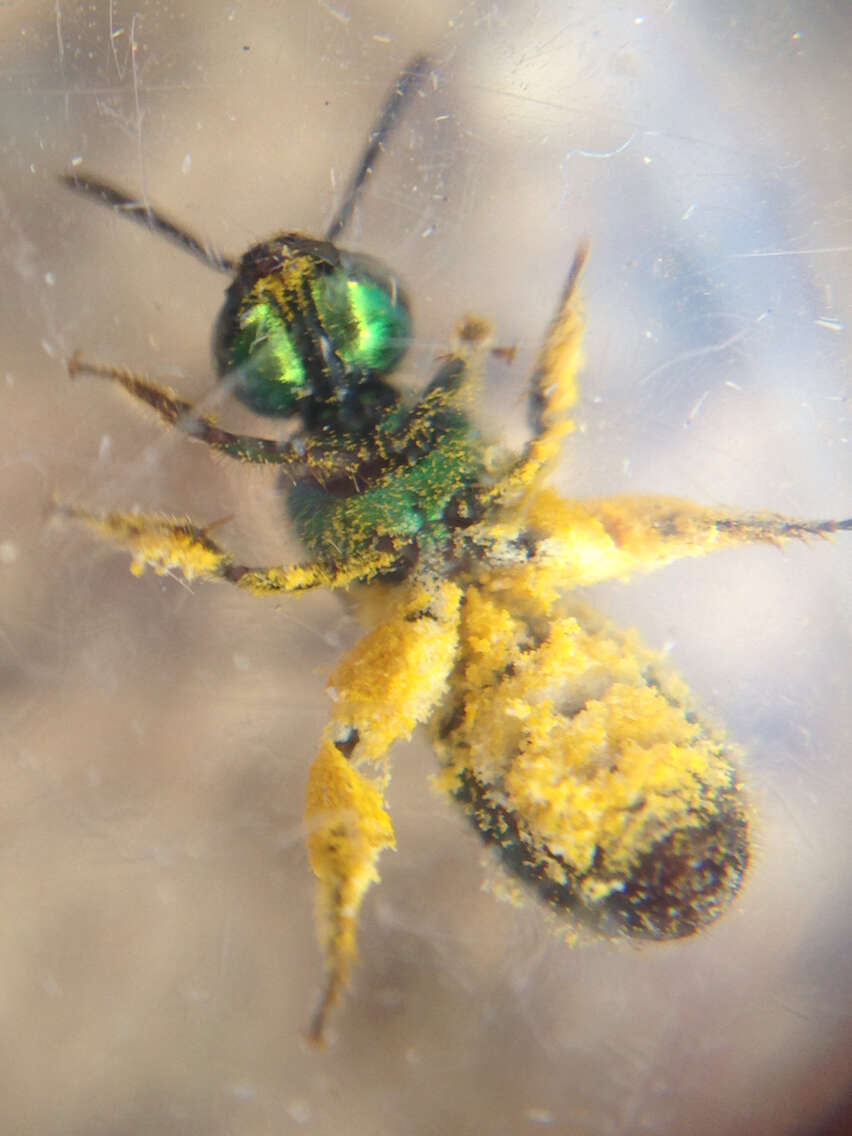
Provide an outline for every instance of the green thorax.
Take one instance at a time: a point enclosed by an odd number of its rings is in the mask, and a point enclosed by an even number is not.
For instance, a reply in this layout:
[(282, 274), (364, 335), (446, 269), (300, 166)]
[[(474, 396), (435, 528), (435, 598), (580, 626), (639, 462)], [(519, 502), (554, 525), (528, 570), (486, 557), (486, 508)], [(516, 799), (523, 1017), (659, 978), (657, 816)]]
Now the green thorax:
[(391, 411), (363, 453), (364, 475), (325, 485), (316, 480), (304, 481), (288, 491), (288, 511), (301, 540), (313, 558), (332, 563), (365, 555), (371, 548), (399, 551), (401, 564), (417, 561), (423, 554), (440, 549), (452, 531), (464, 524), (468, 490), (478, 481), (483, 469), (483, 444), (464, 411), (443, 404), (429, 405), (428, 396), (410, 412)]

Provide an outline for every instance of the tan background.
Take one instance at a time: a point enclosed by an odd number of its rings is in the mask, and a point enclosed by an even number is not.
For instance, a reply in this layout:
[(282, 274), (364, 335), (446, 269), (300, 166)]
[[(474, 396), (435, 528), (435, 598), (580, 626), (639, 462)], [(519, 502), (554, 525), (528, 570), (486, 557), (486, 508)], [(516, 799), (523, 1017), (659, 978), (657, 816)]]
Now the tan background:
[[(582, 421), (559, 478), (566, 492), (660, 491), (820, 517), (852, 511), (849, 409), (850, 236), (849, 19), (843, 4), (705, 3), (381, 3), (54, 3), (0, 6), (2, 512), (0, 526), (0, 1131), (22, 1133), (528, 1133), (808, 1132), (848, 1089), (852, 1049), (850, 673), (852, 541), (782, 552), (752, 548), (599, 593), (600, 604), (671, 655), (712, 711), (748, 749), (761, 822), (755, 869), (740, 908), (700, 941), (635, 951), (604, 946), (571, 951), (552, 936), (537, 910), (516, 911), (481, 891), (480, 846), (461, 816), (428, 788), (432, 759), (423, 739), (399, 748), (391, 799), (400, 847), (367, 905), (355, 992), (336, 1022), (340, 1041), (326, 1057), (305, 1054), (299, 1039), (320, 977), (299, 818), (306, 771), (326, 714), (322, 677), (358, 631), (332, 596), (266, 604), (219, 588), (129, 577), (126, 559), (45, 518), (51, 494), (82, 503), (186, 510), (201, 522), (231, 515), (226, 540), (252, 560), (293, 559), (273, 476), (222, 462), (159, 429), (101, 383), (66, 380), (63, 361), (74, 348), (156, 373), (198, 398), (210, 390), (207, 339), (225, 281), (146, 233), (62, 191), (54, 179), (74, 161), (134, 188), (233, 252), (279, 228), (322, 229), (348, 173), (387, 85), (414, 51), (434, 52), (439, 85), (410, 111), (348, 235), (348, 243), (393, 261), (411, 290), (418, 328), (405, 380), (422, 383), (457, 313), (475, 307), (498, 318), (502, 340), (522, 348), (514, 368), (494, 367), (487, 422), (516, 443), (523, 437), (522, 376), (579, 237), (595, 241), (585, 287), (590, 326)], [(230, 405), (228, 421), (252, 423)]]

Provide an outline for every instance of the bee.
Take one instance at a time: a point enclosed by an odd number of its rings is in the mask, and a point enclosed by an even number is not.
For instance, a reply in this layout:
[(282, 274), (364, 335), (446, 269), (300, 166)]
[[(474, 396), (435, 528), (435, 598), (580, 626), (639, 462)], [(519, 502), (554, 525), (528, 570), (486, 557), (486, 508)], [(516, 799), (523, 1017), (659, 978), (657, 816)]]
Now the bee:
[(721, 916), (739, 892), (749, 861), (749, 806), (735, 746), (703, 717), (686, 685), (635, 634), (621, 632), (571, 596), (576, 589), (745, 543), (804, 540), (852, 529), (852, 521), (811, 521), (711, 507), (661, 495), (566, 501), (546, 485), (572, 423), (582, 359), (583, 319), (578, 287), (589, 249), (579, 244), (528, 382), (529, 440), (516, 454), (484, 440), (473, 420), (479, 385), (495, 336), (490, 322), (472, 314), (460, 319), (430, 381), (413, 401), (405, 401), (392, 379), (413, 337), (409, 300), (394, 272), (368, 256), (337, 246), (374, 166), (404, 107), (432, 72), (431, 60), (420, 56), (401, 74), (385, 102), (340, 207), (322, 238), (282, 231), (232, 259), (113, 184), (77, 171), (62, 178), (68, 187), (139, 221), (231, 279), (213, 334), (217, 377), (254, 412), (295, 425), (286, 441), (231, 432), (170, 389), (134, 371), (72, 357), (69, 371), (109, 379), (186, 436), (238, 461), (277, 465), (291, 523), (308, 556), (295, 565), (248, 566), (189, 518), (61, 506), (62, 513), (132, 555), (131, 571), (180, 572), (188, 580), (220, 581), (262, 597), (326, 588), (347, 590), (373, 625), (329, 677), (331, 715), (309, 774), (305, 814), (308, 855), (317, 880), (317, 930), (326, 976), (307, 1034), (321, 1045), (330, 1013), (349, 985), (362, 903), (395, 836), (385, 803), (392, 745), (426, 723), (440, 764), (437, 782), (454, 797), (507, 870), (518, 898), (530, 892), (574, 926), (608, 938), (659, 940), (689, 937)]

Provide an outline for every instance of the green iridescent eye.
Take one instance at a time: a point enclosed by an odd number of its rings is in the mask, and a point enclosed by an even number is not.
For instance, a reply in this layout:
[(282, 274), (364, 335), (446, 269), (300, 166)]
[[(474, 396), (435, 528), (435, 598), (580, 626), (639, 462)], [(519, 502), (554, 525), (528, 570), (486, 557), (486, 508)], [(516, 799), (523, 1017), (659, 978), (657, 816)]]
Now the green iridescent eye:
[(312, 294), (329, 341), (349, 374), (355, 375), (388, 373), (394, 370), (407, 350), (411, 339), (411, 317), (406, 299), (395, 279), (377, 262), (371, 258), (342, 253), (340, 269), (317, 278), (312, 287)]
[(240, 317), (241, 326), (229, 346), (227, 374), (234, 385), (234, 393), (256, 413), (271, 416), (284, 416), (294, 413), (308, 389), (307, 369), (292, 327), (288, 326), (275, 302), (270, 299), (253, 303)]
[(394, 370), (411, 343), (411, 319), (407, 301), (395, 278), (378, 262), (365, 256), (341, 252), (333, 245), (297, 234), (283, 234), (251, 249), (243, 258), (218, 321), (214, 344), (220, 375), (232, 385), (236, 396), (258, 414), (284, 416), (325, 407), (327, 416), (334, 417), (334, 407), (347, 407), (359, 389)]

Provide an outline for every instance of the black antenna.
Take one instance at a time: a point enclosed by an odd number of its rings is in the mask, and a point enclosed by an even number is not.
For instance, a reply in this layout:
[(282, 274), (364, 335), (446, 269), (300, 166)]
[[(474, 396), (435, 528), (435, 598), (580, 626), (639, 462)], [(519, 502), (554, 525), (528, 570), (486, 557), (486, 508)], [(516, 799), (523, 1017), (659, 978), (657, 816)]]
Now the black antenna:
[[(123, 215), (176, 244), (215, 271), (231, 274), (236, 272), (241, 262), (222, 253), (135, 195), (127, 192), (100, 178), (83, 173), (73, 172), (60, 176), (60, 181), (70, 189), (118, 211)], [(326, 231), (326, 240), (333, 241), (349, 222), (361, 192), (406, 102), (421, 86), (432, 62), (425, 55), (414, 58), (400, 75), (387, 98), (371, 131), (360, 163), (347, 188), (343, 202)]]
[(226, 256), (134, 195), (128, 193), (101, 179), (82, 173), (61, 174), (60, 180), (64, 185), (81, 194), (95, 199), (100, 203), (119, 210), (123, 215), (171, 241), (216, 271), (232, 274), (237, 270), (238, 262)]
[(420, 89), (432, 65), (431, 60), (425, 56), (419, 56), (411, 60), (394, 84), (368, 137), (368, 142), (360, 163), (348, 186), (342, 203), (327, 229), (324, 237), (332, 243), (349, 223), (361, 192), (373, 170), (376, 162), (405, 105), (411, 96)]

